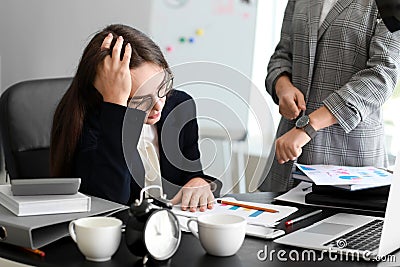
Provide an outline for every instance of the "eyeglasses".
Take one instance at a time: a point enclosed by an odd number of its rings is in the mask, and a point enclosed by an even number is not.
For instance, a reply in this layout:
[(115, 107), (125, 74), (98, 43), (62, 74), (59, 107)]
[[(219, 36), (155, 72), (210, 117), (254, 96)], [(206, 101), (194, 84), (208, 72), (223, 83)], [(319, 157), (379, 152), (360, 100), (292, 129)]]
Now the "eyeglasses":
[(174, 77), (172, 73), (169, 69), (164, 69), (164, 76), (163, 80), (160, 84), (157, 89), (157, 95), (153, 94), (128, 98), (128, 107), (142, 110), (146, 112), (150, 110), (158, 99), (156, 98), (162, 98), (166, 96), (173, 88), (173, 81)]

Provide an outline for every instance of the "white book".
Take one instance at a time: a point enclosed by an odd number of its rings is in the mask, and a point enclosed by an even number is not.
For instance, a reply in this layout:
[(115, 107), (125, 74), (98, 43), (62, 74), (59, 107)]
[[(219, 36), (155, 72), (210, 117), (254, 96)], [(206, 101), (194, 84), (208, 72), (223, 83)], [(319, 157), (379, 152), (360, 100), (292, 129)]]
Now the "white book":
[(45, 195), (23, 196), (13, 196), (10, 185), (0, 185), (0, 204), (18, 216), (42, 215), (47, 214), (72, 213), (75, 212), (88, 212), (91, 208), (91, 198), (81, 193), (69, 195)]

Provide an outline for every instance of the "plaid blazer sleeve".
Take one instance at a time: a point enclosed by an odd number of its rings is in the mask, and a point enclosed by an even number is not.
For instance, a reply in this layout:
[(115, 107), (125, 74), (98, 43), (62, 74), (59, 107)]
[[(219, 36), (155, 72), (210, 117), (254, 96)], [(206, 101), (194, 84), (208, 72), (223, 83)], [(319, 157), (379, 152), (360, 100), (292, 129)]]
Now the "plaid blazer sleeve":
[(279, 102), (275, 92), (275, 84), (278, 77), (285, 72), (292, 74), (292, 33), (291, 31), (292, 27), (292, 23), (295, 0), (289, 0), (285, 12), (282, 27), (280, 40), (276, 48), (274, 53), (270, 59), (268, 66), (268, 74), (265, 81), (265, 85), (268, 93), (269, 93), (276, 104)]
[[(370, 41), (366, 68), (362, 69), (353, 75), (347, 83), (327, 97), (323, 102), (326, 107), (330, 110), (335, 117), (342, 128), (348, 133), (358, 126), (357, 125), (371, 114), (380, 108), (391, 95), (396, 85), (400, 61), (400, 32), (390, 33), (383, 22), (378, 22), (375, 27), (375, 31)], [(344, 36), (335, 36), (331, 38), (341, 40), (345, 40)], [(354, 21), (349, 21), (346, 23), (357, 23)], [(345, 32), (340, 32), (337, 34), (345, 34)]]

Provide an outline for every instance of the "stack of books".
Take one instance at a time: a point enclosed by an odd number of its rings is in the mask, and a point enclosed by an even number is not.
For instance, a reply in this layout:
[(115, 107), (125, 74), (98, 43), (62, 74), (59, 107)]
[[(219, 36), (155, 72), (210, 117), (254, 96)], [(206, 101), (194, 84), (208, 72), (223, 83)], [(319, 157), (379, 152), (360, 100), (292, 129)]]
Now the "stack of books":
[(14, 195), (11, 189), (11, 185), (0, 185), (0, 204), (16, 215), (21, 216), (41, 215), (48, 214), (68, 213), (81, 212), (88, 212), (91, 208), (91, 198), (81, 193), (72, 194), (42, 195)]

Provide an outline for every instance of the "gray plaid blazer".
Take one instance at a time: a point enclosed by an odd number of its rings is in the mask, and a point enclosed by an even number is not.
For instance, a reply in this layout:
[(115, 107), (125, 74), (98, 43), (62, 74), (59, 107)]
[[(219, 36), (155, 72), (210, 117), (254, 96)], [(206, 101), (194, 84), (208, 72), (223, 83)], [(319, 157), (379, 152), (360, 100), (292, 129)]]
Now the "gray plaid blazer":
[[(278, 101), (275, 92), (275, 81), (284, 72), (290, 73), (293, 84), (305, 95), (308, 114), (325, 105), (337, 119), (337, 124), (318, 131), (317, 136), (306, 145), (297, 161), (304, 164), (326, 164), (356, 166), (370, 166), (383, 167), (387, 165), (381, 107), (391, 95), (396, 85), (400, 60), (400, 32), (391, 34), (381, 20), (374, 0), (338, 0), (319, 28), (319, 23), (323, 0), (289, 0), (285, 11), (280, 40), (270, 60), (266, 80), (266, 89), (277, 105)], [(283, 191), (289, 189), (293, 162), (280, 165), (274, 158), (266, 179), (259, 189), (271, 191)], [(289, 121), (282, 117), (277, 132), (277, 138), (295, 126), (295, 121)], [(269, 157), (275, 155), (274, 150)]]

